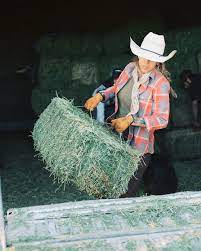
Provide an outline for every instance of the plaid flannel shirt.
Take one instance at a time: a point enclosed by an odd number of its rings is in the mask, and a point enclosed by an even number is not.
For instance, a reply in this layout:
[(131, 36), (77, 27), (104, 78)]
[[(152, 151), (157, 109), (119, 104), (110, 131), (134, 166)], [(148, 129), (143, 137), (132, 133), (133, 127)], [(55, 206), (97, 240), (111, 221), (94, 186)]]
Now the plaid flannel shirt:
[[(135, 116), (139, 117), (144, 119), (146, 127), (141, 127), (132, 125), (129, 127), (128, 142), (130, 145), (139, 150), (142, 154), (149, 153), (154, 153), (154, 131), (160, 129), (167, 127), (168, 122), (169, 118), (169, 112), (170, 106), (169, 102), (170, 84), (166, 78), (157, 70), (153, 70), (150, 76), (150, 78), (147, 84), (141, 84), (139, 91), (139, 111)], [(118, 79), (115, 85), (101, 92), (105, 95), (105, 101), (115, 96), (115, 110), (114, 114), (109, 117), (113, 118), (118, 110), (118, 100), (117, 95), (118, 93), (128, 81), (131, 77), (132, 72), (135, 66), (135, 63), (131, 62), (124, 69)], [(127, 116), (133, 114), (132, 109)]]

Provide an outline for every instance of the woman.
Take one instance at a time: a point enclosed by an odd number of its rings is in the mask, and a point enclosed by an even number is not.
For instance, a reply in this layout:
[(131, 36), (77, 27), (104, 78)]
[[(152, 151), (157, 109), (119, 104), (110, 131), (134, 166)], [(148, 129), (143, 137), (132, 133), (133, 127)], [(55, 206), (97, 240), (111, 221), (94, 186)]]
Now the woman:
[(115, 112), (110, 117), (112, 127), (119, 133), (123, 133), (126, 136), (128, 144), (137, 149), (142, 153), (143, 157), (136, 172), (129, 182), (128, 187), (128, 191), (120, 197), (130, 197), (135, 196), (144, 173), (148, 166), (152, 155), (154, 152), (154, 131), (167, 127), (169, 116), (169, 102), (170, 84), (168, 78), (168, 73), (165, 68), (164, 62), (173, 57), (176, 51), (172, 51), (168, 56), (163, 56), (165, 45), (164, 36), (150, 32), (145, 37), (140, 47), (130, 38), (130, 48), (133, 54), (137, 56), (134, 60), (125, 67), (118, 79), (115, 85), (105, 90), (98, 93), (93, 97), (87, 100), (85, 104), (85, 109), (92, 110), (101, 102), (106, 102), (111, 96), (115, 95)]

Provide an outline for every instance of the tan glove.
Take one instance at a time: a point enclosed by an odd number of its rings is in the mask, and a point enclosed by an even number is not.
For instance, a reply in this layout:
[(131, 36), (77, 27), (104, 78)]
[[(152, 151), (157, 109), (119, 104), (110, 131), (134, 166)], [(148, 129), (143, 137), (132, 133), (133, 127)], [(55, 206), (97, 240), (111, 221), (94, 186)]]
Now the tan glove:
[(96, 108), (99, 103), (103, 100), (103, 96), (99, 93), (96, 94), (96, 95), (90, 98), (85, 102), (84, 106), (86, 109), (91, 111), (95, 108)]
[(131, 115), (129, 116), (120, 118), (112, 120), (111, 122), (112, 124), (112, 128), (113, 126), (115, 130), (120, 133), (124, 131), (130, 126), (133, 121), (133, 117)]

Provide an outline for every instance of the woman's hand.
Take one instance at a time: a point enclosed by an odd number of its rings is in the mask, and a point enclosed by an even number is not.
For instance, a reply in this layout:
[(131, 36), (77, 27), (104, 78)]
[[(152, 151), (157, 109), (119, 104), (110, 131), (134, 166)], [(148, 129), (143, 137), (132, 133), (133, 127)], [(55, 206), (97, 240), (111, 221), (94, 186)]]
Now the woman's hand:
[(96, 95), (90, 98), (85, 102), (84, 106), (87, 110), (92, 111), (93, 111), (94, 107), (95, 109), (99, 103), (103, 100), (103, 96), (99, 93), (96, 94)]
[(131, 115), (129, 116), (120, 118), (112, 120), (111, 122), (112, 126), (116, 131), (120, 133), (126, 130), (130, 125), (133, 121), (133, 117)]

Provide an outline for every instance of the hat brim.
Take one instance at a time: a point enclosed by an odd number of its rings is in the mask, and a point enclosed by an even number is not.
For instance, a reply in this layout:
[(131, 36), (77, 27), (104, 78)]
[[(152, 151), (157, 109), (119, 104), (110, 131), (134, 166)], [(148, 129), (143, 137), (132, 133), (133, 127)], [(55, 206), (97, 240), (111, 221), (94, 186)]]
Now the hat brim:
[(173, 57), (176, 53), (178, 51), (174, 50), (171, 53), (170, 52), (168, 56), (163, 56), (158, 54), (144, 49), (140, 47), (133, 41), (131, 37), (130, 38), (130, 48), (133, 54), (139, 56), (137, 57), (141, 57), (152, 61), (162, 63), (168, 60)]

